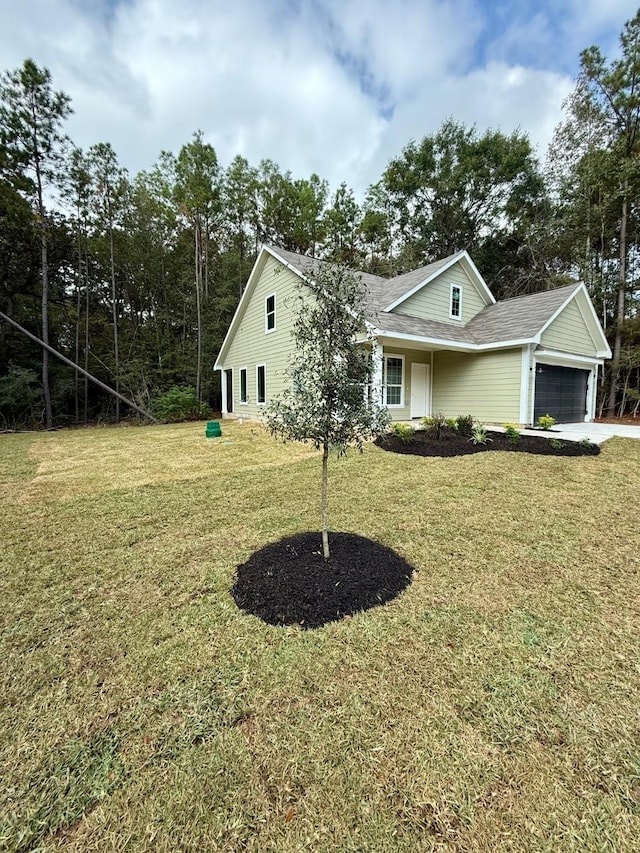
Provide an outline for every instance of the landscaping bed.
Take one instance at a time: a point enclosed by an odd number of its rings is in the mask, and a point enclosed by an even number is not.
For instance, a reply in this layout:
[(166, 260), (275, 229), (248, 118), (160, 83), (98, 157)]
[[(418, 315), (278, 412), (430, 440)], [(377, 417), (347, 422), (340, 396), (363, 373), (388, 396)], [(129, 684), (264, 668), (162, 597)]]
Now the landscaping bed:
[(297, 624), (304, 628), (315, 628), (392, 600), (410, 583), (413, 568), (397, 553), (369, 539), (349, 533), (329, 533), (331, 558), (325, 562), (322, 556), (321, 533), (307, 532), (283, 539), (262, 548), (253, 554), (248, 561), (238, 567), (232, 594), (239, 607), (270, 624), (279, 625)]
[(435, 438), (429, 430), (416, 430), (413, 435), (401, 437), (388, 432), (374, 442), (382, 449), (398, 453), (423, 456), (448, 457), (492, 451), (503, 451), (556, 456), (591, 456), (600, 454), (600, 447), (590, 442), (580, 442), (564, 441), (545, 436), (519, 435), (516, 441), (510, 438), (504, 433), (495, 431), (487, 431), (487, 443), (474, 443), (471, 438), (460, 434), (452, 430), (443, 431), (439, 438)]

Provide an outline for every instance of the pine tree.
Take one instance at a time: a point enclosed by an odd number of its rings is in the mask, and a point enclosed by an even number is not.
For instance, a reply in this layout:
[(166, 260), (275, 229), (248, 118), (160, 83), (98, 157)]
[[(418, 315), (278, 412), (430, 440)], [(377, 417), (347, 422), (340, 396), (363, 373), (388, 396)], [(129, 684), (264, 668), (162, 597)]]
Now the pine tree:
[[(28, 58), (19, 69), (4, 74), (0, 79), (0, 138), (6, 170), (15, 187), (29, 200), (36, 214), (40, 233), (42, 306), (42, 340), (49, 344), (49, 274), (47, 213), (45, 205), (45, 194), (49, 188), (59, 187), (63, 181), (65, 172), (65, 151), (67, 140), (61, 130), (63, 123), (72, 112), (68, 96), (61, 92), (52, 92), (50, 71), (38, 66)], [(47, 430), (53, 426), (53, 419), (49, 381), (49, 354), (43, 347), (42, 356), (42, 382), (45, 407), (45, 421)]]

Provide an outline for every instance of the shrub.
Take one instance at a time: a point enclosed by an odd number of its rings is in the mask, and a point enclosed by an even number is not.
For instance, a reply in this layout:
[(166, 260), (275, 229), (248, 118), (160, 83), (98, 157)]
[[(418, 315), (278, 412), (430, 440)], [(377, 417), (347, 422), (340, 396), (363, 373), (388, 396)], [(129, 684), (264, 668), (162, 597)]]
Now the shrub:
[(478, 421), (474, 425), (470, 439), (474, 445), (482, 444), (483, 445), (493, 440), (488, 437), (488, 432), (486, 426)]
[(505, 434), (508, 440), (513, 444), (517, 444), (520, 440), (521, 435), (519, 430), (512, 424), (505, 424)]
[(556, 423), (555, 419), (547, 413), (547, 414), (538, 418), (537, 423), (538, 427), (544, 430), (549, 430)]
[(392, 435), (404, 443), (409, 443), (413, 440), (415, 433), (415, 427), (409, 424), (401, 423), (395, 423), (389, 428)]
[(593, 442), (587, 437), (583, 437), (579, 442), (579, 445), (584, 448), (591, 448), (595, 446)]
[(556, 438), (552, 438), (551, 440), (550, 438), (550, 444), (553, 448), (557, 450), (561, 450), (564, 446), (564, 443), (560, 440)]
[(36, 426), (42, 422), (43, 408), (44, 404), (39, 376), (35, 371), (11, 364), (8, 373), (0, 378), (0, 428), (17, 429)]
[(446, 420), (446, 424), (447, 428), (451, 431), (457, 431), (457, 419), (453, 418), (447, 418)]
[(442, 438), (448, 429), (448, 424), (445, 415), (441, 412), (439, 412), (430, 417), (426, 417), (422, 419), (423, 425), (432, 438), (438, 440)]
[(153, 402), (153, 412), (159, 420), (170, 422), (176, 422), (190, 420), (199, 420), (207, 417), (210, 408), (204, 403), (198, 403), (194, 388), (190, 386), (183, 387), (173, 386), (170, 390), (158, 396)]
[(457, 430), (460, 435), (467, 436), (471, 436), (474, 428), (474, 420), (473, 416), (468, 414), (469, 415), (460, 415), (456, 417)]

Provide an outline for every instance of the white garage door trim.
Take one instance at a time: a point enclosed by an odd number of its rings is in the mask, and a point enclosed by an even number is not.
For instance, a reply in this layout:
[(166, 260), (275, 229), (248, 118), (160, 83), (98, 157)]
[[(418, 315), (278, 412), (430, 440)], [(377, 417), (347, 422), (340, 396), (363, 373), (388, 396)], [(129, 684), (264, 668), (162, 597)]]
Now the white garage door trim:
[(590, 369), (587, 386), (587, 413), (584, 422), (591, 422), (595, 416), (598, 367), (603, 364), (604, 359), (597, 359), (576, 355), (543, 350), (537, 350), (534, 354), (532, 369), (532, 390), (530, 404), (529, 423), (534, 424), (535, 396), (535, 370), (538, 363), (554, 366), (562, 366), (584, 370)]

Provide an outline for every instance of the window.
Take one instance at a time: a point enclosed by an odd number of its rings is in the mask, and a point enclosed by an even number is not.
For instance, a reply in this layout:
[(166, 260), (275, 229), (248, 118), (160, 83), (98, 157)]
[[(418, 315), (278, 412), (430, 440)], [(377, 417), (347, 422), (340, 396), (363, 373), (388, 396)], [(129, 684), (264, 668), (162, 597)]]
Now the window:
[(384, 358), (384, 373), (383, 377), (384, 393), (384, 404), (390, 407), (401, 407), (403, 404), (403, 389), (404, 357), (389, 355)]
[(266, 400), (266, 367), (263, 363), (262, 365), (257, 365), (256, 371), (257, 379), (256, 378), (257, 386), (257, 404), (265, 404)]
[(242, 404), (247, 404), (248, 400), (247, 385), (247, 368), (240, 368), (240, 387), (239, 402)]
[(276, 294), (270, 294), (265, 301), (265, 334), (275, 330), (276, 326)]
[(461, 319), (462, 313), (461, 309), (462, 295), (462, 287), (458, 285), (452, 284), (450, 294), (450, 318), (455, 319)]

